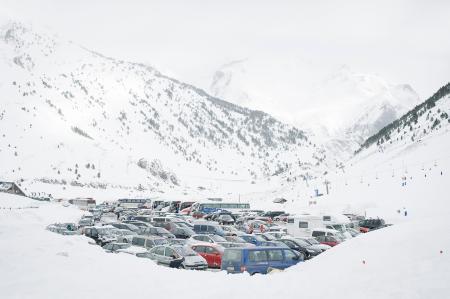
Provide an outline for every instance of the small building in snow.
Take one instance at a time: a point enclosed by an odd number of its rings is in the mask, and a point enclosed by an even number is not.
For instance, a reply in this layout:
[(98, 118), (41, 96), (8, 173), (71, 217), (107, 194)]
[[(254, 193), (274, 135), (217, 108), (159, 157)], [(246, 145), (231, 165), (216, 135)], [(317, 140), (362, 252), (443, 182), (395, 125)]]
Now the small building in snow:
[(16, 183), (12, 182), (8, 182), (0, 181), (0, 192), (18, 195), (21, 196), (26, 196), (24, 192), (20, 189)]

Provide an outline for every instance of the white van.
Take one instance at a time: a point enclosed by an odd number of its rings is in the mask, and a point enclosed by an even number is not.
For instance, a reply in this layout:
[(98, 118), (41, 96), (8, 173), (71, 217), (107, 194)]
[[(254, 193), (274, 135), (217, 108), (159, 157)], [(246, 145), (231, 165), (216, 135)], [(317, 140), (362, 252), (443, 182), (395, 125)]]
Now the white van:
[(345, 238), (346, 239), (351, 239), (352, 235), (347, 231), (347, 227), (350, 227), (351, 223), (351, 222), (348, 217), (342, 214), (322, 214), (322, 219), (324, 223), (326, 228), (333, 229), (339, 231)]
[(323, 221), (321, 216), (318, 216), (306, 214), (298, 215), (288, 217), (286, 226), (288, 234), (294, 237), (311, 237), (313, 229), (320, 228), (325, 228), (325, 225)]
[(317, 229), (313, 229), (311, 235), (313, 236), (311, 237), (326, 236), (340, 236), (340, 235), (339, 231), (333, 229), (323, 228), (315, 228)]

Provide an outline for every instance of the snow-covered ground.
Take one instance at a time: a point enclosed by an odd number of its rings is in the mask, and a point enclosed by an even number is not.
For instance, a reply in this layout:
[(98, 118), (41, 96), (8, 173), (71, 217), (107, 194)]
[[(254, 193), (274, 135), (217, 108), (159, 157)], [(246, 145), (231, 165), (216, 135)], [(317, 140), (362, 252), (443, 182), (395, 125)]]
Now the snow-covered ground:
[[(388, 228), (363, 235), (339, 245), (314, 259), (291, 268), (284, 272), (266, 276), (230, 275), (220, 272), (201, 272), (170, 269), (155, 265), (152, 261), (122, 254), (107, 254), (98, 246), (88, 244), (88, 238), (81, 236), (63, 236), (44, 230), (47, 224), (57, 221), (74, 221), (83, 213), (75, 208), (52, 203), (43, 203), (12, 195), (0, 194), (0, 206), (8, 209), (0, 209), (0, 231), (2, 242), (0, 249), (0, 286), (3, 298), (129, 298), (147, 295), (169, 298), (247, 298), (289, 298), (300, 296), (304, 298), (324, 298), (329, 296), (343, 298), (446, 298), (450, 290), (448, 284), (450, 270), (448, 222), (446, 217), (421, 217), (414, 215), (408, 216), (408, 220)], [(35, 205), (39, 208), (25, 208)]]
[[(423, 140), (419, 146), (390, 150), (383, 153), (377, 152), (368, 153), (343, 173), (330, 176), (331, 185), (330, 195), (317, 198), (301, 197), (282, 205), (271, 204), (268, 199), (282, 193), (293, 195), (297, 192), (310, 192), (314, 186), (300, 190), (292, 189), (288, 186), (266, 193), (250, 193), (242, 198), (250, 201), (253, 207), (276, 208), (298, 213), (309, 210), (350, 211), (365, 212), (369, 216), (380, 216), (395, 225), (360, 236), (335, 247), (314, 259), (290, 268), (284, 272), (266, 276), (230, 275), (220, 272), (192, 272), (165, 268), (156, 265), (151, 261), (120, 254), (107, 254), (100, 247), (88, 244), (88, 239), (82, 236), (63, 236), (45, 230), (46, 225), (59, 221), (75, 221), (83, 213), (72, 207), (64, 207), (60, 204), (40, 202), (12, 195), (0, 194), (0, 232), (2, 243), (0, 247), (0, 286), (3, 298), (115, 298), (149, 296), (172, 298), (290, 298), (300, 296), (306, 298), (448, 298), (450, 273), (450, 235), (448, 231), (448, 209), (450, 205), (447, 194), (450, 167), (448, 134)], [(396, 210), (407, 208), (408, 216), (404, 216)], [(408, 174), (406, 186), (402, 186), (406, 170)], [(317, 205), (309, 206), (309, 200), (317, 200)], [(236, 185), (240, 182), (227, 182)]]

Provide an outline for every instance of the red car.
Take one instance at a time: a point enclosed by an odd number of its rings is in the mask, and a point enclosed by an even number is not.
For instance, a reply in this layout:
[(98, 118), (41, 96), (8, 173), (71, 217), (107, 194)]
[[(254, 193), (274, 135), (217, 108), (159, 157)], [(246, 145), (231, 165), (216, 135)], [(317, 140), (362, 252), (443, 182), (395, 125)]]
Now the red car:
[(199, 254), (204, 258), (205, 258), (208, 264), (208, 267), (213, 268), (220, 268), (221, 266), (222, 257), (224, 252), (224, 248), (222, 246), (215, 244), (200, 243), (198, 244), (192, 245), (191, 248)]
[(369, 228), (364, 227), (360, 227), (359, 229), (361, 233), (365, 233), (369, 232)]
[(316, 237), (317, 241), (321, 243), (322, 244), (328, 245), (332, 247), (333, 247), (340, 243), (340, 240), (333, 236), (329, 235), (327, 236), (318, 236)]

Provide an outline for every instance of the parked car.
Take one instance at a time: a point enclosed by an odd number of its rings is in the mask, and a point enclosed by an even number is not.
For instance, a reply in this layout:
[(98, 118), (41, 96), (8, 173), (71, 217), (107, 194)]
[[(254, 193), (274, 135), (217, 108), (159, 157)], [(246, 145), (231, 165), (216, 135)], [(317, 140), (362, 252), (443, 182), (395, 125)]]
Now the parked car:
[(272, 218), (274, 219), (272, 220), (282, 222), (287, 222), (289, 215), (288, 213), (283, 213), (285, 214), (281, 214)]
[(129, 248), (132, 245), (128, 243), (111, 242), (103, 246), (103, 249), (107, 252), (113, 253), (117, 253), (118, 250), (123, 249)]
[(126, 243), (131, 243), (133, 238), (133, 237), (137, 235), (138, 234), (134, 232), (126, 229), (118, 229), (114, 231), (114, 235), (116, 236), (117, 242)]
[(160, 227), (148, 227), (142, 230), (141, 229), (141, 234), (144, 235), (151, 235), (158, 236), (166, 238), (175, 238), (175, 236), (164, 228)]
[(272, 236), (277, 240), (282, 238), (288, 236), (284, 231), (270, 231), (263, 233), (266, 235), (270, 235)]
[(322, 253), (322, 250), (315, 248), (314, 248), (307, 242), (303, 240), (299, 239), (284, 238), (279, 240), (282, 242), (287, 245), (290, 249), (294, 250), (303, 254), (305, 259), (310, 259)]
[(201, 234), (198, 234), (191, 236), (189, 240), (193, 243), (199, 242), (215, 243), (219, 244), (227, 242), (227, 240), (221, 236), (215, 235), (209, 234), (211, 235)]
[(114, 236), (113, 232), (115, 229), (114, 227), (107, 225), (108, 226), (104, 226), (98, 227), (97, 226), (87, 227), (83, 228), (83, 234), (88, 237), (92, 238), (95, 242), (101, 246), (105, 245), (106, 243), (118, 241), (117, 240), (116, 236)]
[(238, 236), (226, 236), (224, 237), (228, 242), (237, 243), (235, 244), (240, 244), (242, 246), (247, 246), (254, 247), (255, 245), (251, 243), (248, 242), (242, 238)]
[(372, 230), (376, 230), (381, 228), (386, 227), (385, 221), (382, 219), (376, 218), (378, 219), (366, 219), (359, 221), (359, 223), (360, 231), (364, 233)]
[(196, 233), (189, 227), (180, 226), (177, 224), (172, 223), (172, 224), (166, 226), (166, 229), (171, 233), (177, 238), (187, 239), (188, 238), (189, 238)]
[(268, 211), (264, 213), (260, 216), (266, 217), (270, 217), (269, 218), (273, 219), (278, 216), (287, 214), (283, 211)]
[(312, 237), (298, 237), (293, 239), (298, 239), (303, 240), (309, 243), (309, 245), (310, 243), (312, 248), (320, 250), (323, 252), (331, 248), (331, 246), (325, 244), (321, 244), (321, 243), (317, 241), (318, 240)]
[(136, 234), (140, 232), (140, 228), (132, 224), (128, 223), (113, 222), (108, 224), (118, 229), (125, 229), (136, 233)]
[(267, 247), (255, 247), (253, 248), (231, 248), (225, 249), (222, 260), (221, 266), (221, 270), (227, 271), (227, 273), (238, 273), (247, 272), (252, 275), (257, 273), (266, 274), (272, 269), (284, 269), (303, 261), (300, 255), (292, 250), (287, 248)]
[(267, 223), (261, 220), (252, 220), (246, 223), (250, 227), (250, 231), (246, 231), (250, 233), (253, 232), (264, 232), (268, 231), (268, 227)]
[(145, 248), (138, 246), (131, 245), (131, 246), (125, 248), (119, 249), (116, 250), (116, 253), (123, 253), (133, 255), (135, 256), (144, 255), (148, 253), (148, 250)]
[(135, 216), (132, 216), (130, 220), (139, 221), (149, 223), (152, 221), (152, 216), (146, 215), (139, 215)]
[(215, 219), (220, 224), (225, 225), (229, 225), (234, 224), (235, 221), (231, 215), (227, 214), (223, 214), (219, 216)]
[[(159, 245), (161, 246), (157, 246), (153, 247), (145, 257), (147, 257), (157, 262), (157, 264), (173, 268), (179, 268), (183, 262), (184, 261), (184, 257), (183, 257), (176, 253), (176, 252), (172, 247), (165, 245)], [(144, 255), (140, 254), (139, 257), (144, 257)]]
[(170, 245), (187, 245), (188, 243), (188, 239), (172, 238), (168, 239), (167, 240)]
[(244, 239), (247, 242), (255, 245), (256, 246), (265, 246), (265, 245), (267, 241), (263, 238), (261, 236), (250, 234), (245, 234), (240, 236), (240, 238)]
[(54, 224), (48, 225), (46, 229), (53, 232), (64, 235), (75, 235), (79, 234), (79, 232), (75, 223), (58, 223)]
[(202, 243), (198, 244), (195, 244), (191, 246), (191, 248), (203, 257), (207, 261), (208, 265), (208, 267), (213, 268), (220, 268), (221, 264), (222, 256), (224, 251), (223, 247), (217, 244), (211, 244)]
[(355, 229), (351, 228), (347, 228), (347, 232), (348, 232), (353, 236), (351, 237), (355, 237), (359, 235), (360, 233), (360, 231), (358, 231)]
[(273, 235), (265, 233), (255, 233), (255, 235), (262, 237), (264, 240), (269, 241), (276, 241), (277, 239)]
[(193, 230), (198, 234), (213, 234), (221, 236), (223, 236), (226, 234), (225, 233), (221, 227), (216, 223), (206, 222), (202, 222), (200, 223), (195, 223), (194, 226)]
[(126, 220), (122, 222), (125, 223), (131, 224), (138, 227), (140, 230), (141, 231), (146, 228), (148, 227), (152, 227), (152, 225), (150, 223), (137, 220)]
[(149, 249), (159, 245), (164, 245), (168, 244), (168, 241), (164, 238), (156, 236), (134, 236), (132, 240), (132, 245), (137, 246), (143, 247)]
[(94, 217), (92, 216), (88, 216), (84, 215), (80, 220), (79, 219), (78, 226), (82, 227), (89, 226), (93, 226), (95, 224)]
[(232, 236), (237, 236), (245, 234), (244, 232), (239, 230), (235, 227), (231, 225), (221, 225), (221, 228), (224, 230), (225, 234), (225, 235)]
[(245, 243), (226, 242), (223, 242), (219, 244), (224, 248), (228, 248), (245, 247), (256, 247), (253, 244)]
[(315, 237), (319, 243), (324, 244), (333, 247), (337, 245), (343, 241), (339, 239), (335, 236), (330, 235), (326, 236), (323, 235)]
[(184, 258), (184, 259), (180, 267), (180, 268), (192, 270), (205, 270), (208, 268), (208, 264), (205, 258), (204, 258), (199, 254), (190, 248), (191, 247), (180, 245), (174, 245), (172, 247), (178, 255)]

